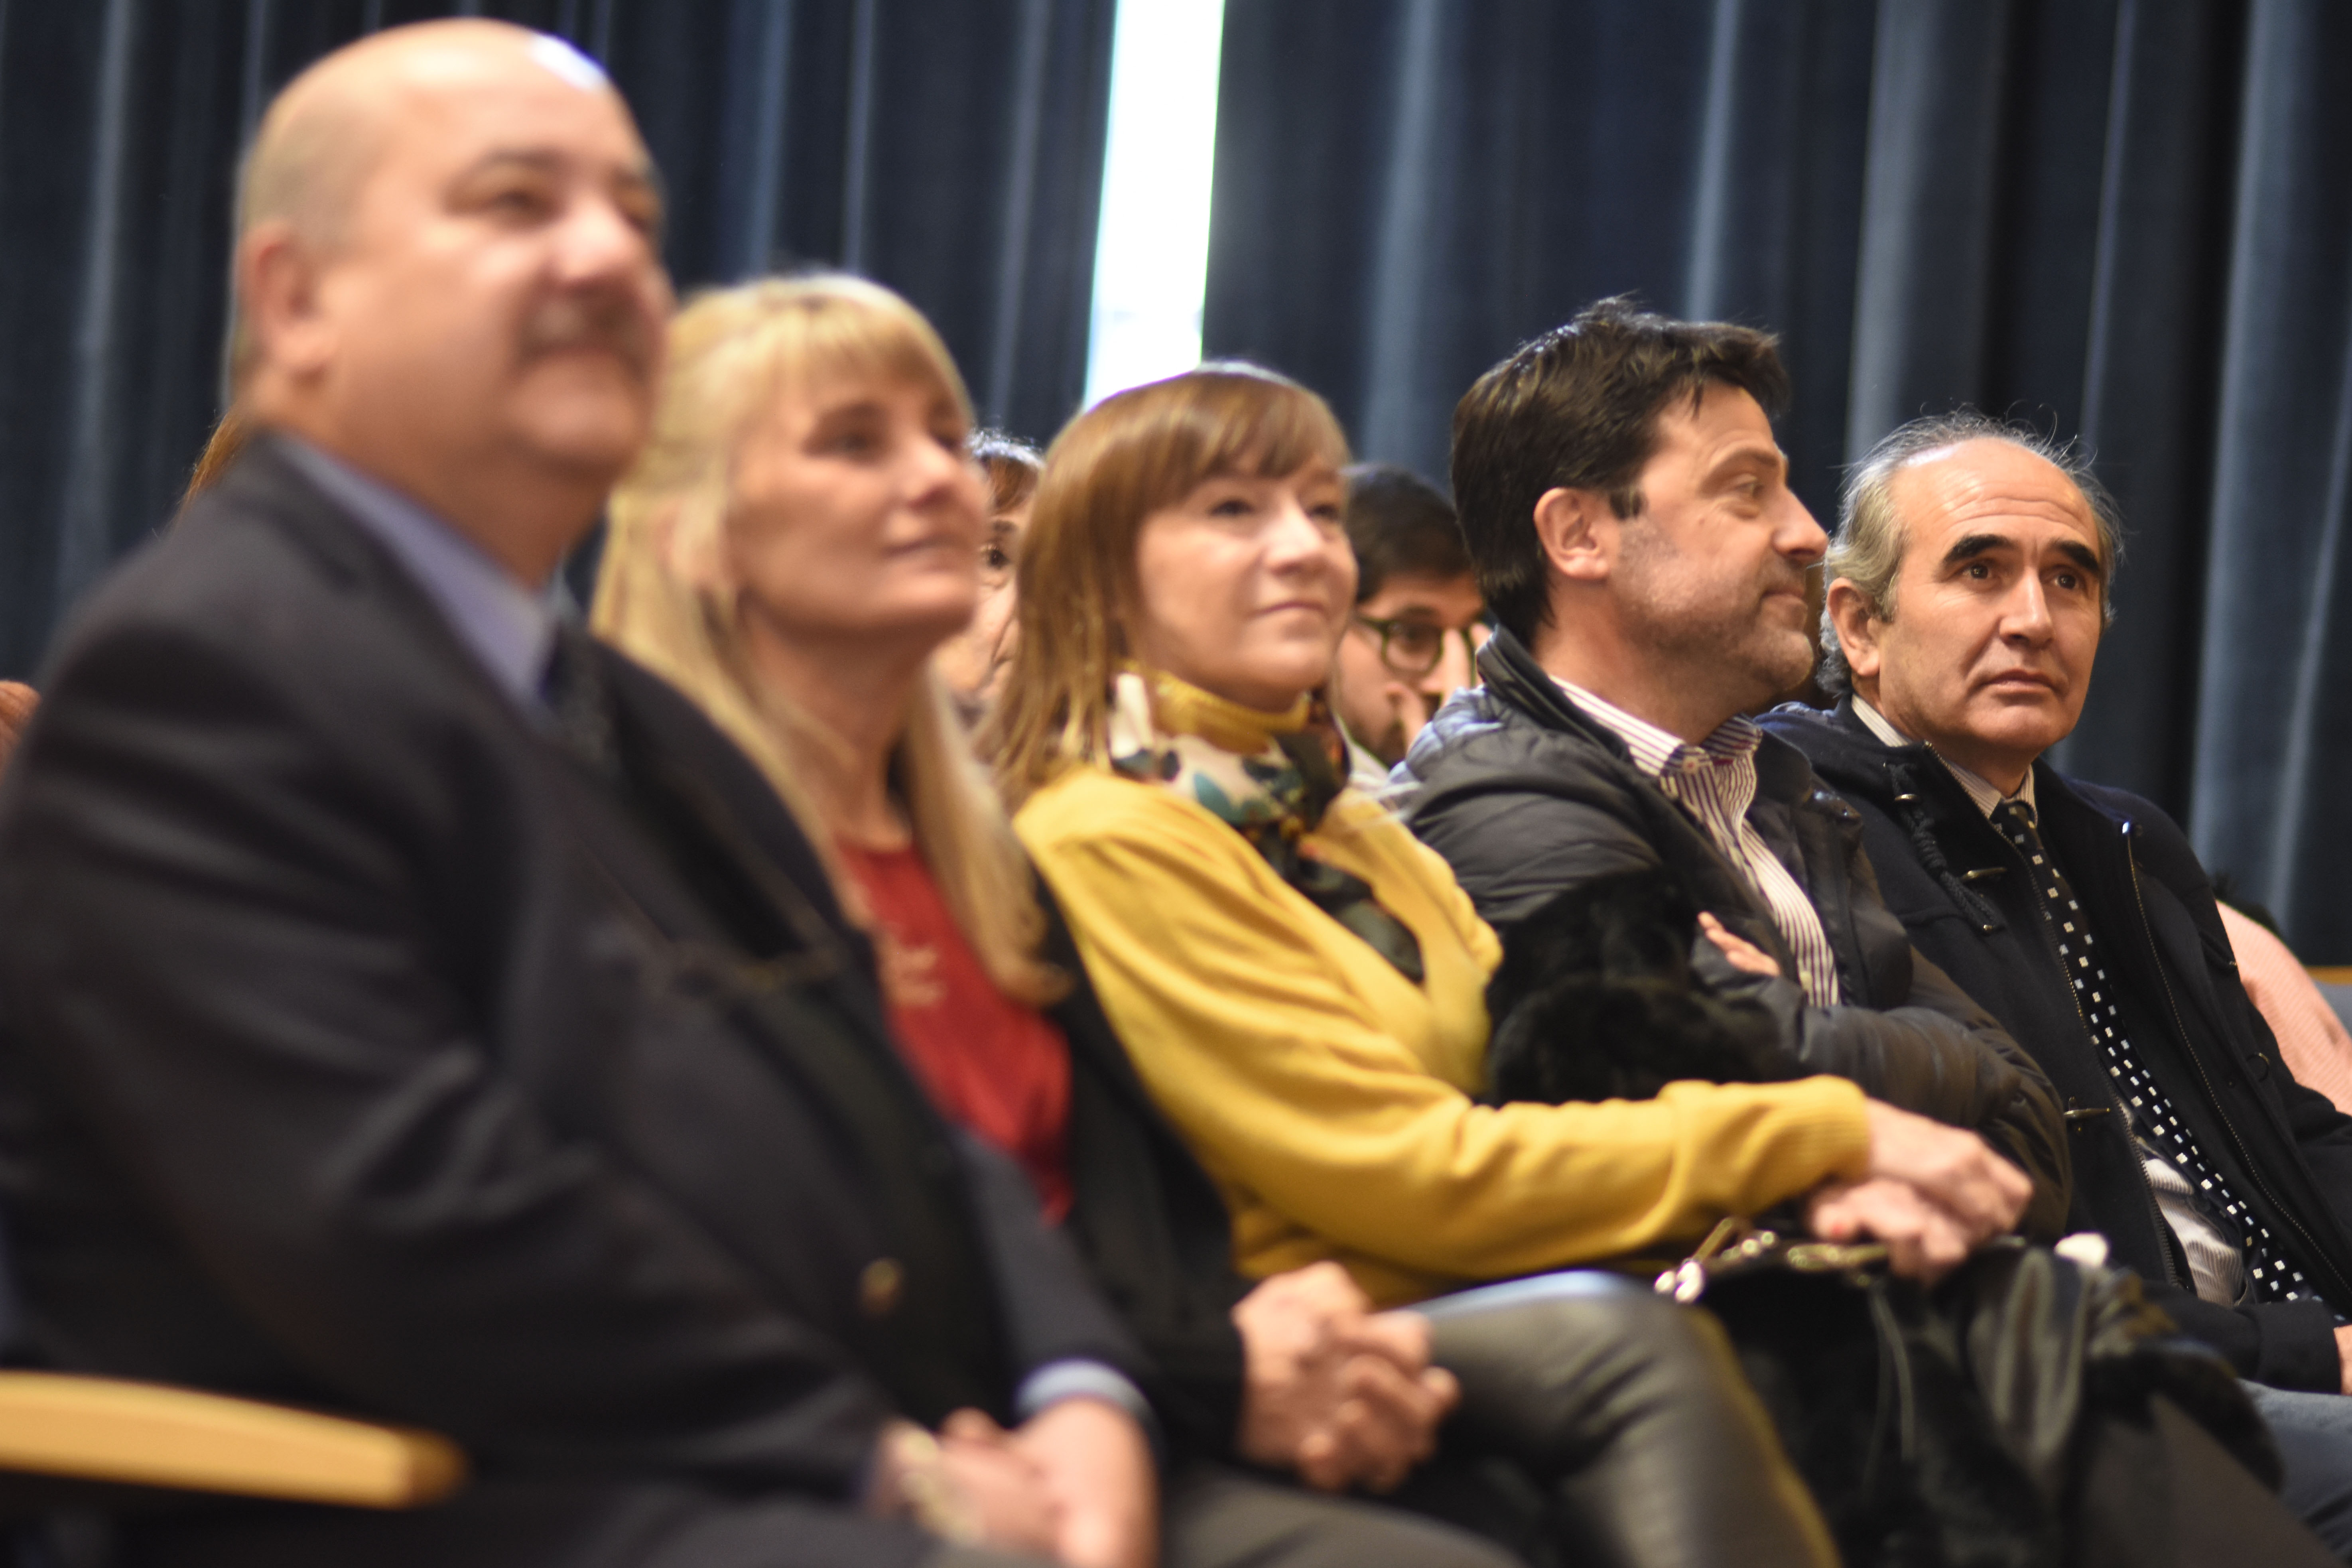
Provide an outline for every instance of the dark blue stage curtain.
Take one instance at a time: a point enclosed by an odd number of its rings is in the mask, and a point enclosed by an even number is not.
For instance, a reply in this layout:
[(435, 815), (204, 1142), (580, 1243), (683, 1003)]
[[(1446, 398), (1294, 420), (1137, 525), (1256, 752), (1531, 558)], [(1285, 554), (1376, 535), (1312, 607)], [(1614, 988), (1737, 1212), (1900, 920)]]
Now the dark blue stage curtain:
[(1115, 0), (529, 0), (457, 5), (362, 0), (0, 0), (0, 677), (32, 672), (63, 609), (114, 558), (163, 523), (217, 414), (234, 163), (268, 95), (314, 58), (374, 27), (454, 12), (492, 15), (563, 35), (607, 64), (638, 117), (670, 191), (668, 260), (682, 290), (799, 265), (837, 264), (892, 284), (931, 315), (965, 372), (982, 418), (1034, 438), (1051, 437), (1083, 390)]
[(2119, 605), (2083, 725), (2058, 760), (2081, 775), (2141, 791), (2188, 824), (2210, 865), (2275, 910), (2308, 962), (2352, 961), (2352, 11), (2337, 0), (1232, 0), (1226, 23), (1205, 337), (1210, 353), (1260, 358), (1327, 393), (1363, 452), (1444, 477), (1452, 405), (1479, 370), (1597, 296), (1628, 290), (1672, 312), (1740, 320), (1780, 331), (1800, 391), (1780, 432), (1806, 500), (1827, 520), (1842, 465), (1905, 417), (1968, 402), (2089, 443), (2131, 529)]

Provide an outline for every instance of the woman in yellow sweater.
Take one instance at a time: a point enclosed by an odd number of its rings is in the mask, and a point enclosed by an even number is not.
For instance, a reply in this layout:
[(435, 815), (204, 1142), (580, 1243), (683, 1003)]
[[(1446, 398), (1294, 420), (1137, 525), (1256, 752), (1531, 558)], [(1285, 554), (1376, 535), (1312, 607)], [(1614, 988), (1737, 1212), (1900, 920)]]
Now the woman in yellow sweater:
[[(1877, 1235), (1908, 1272), (1932, 1275), (2018, 1217), (2030, 1184), (1975, 1137), (1874, 1102), (1843, 1079), (1753, 1086), (1674, 1083), (1650, 1102), (1479, 1105), (1487, 1029), (1482, 990), (1500, 951), (1443, 863), (1371, 801), (1344, 789), (1344, 753), (1321, 694), (1353, 599), (1354, 564), (1339, 524), (1344, 438), (1319, 398), (1248, 366), (1209, 367), (1110, 398), (1066, 427), (1048, 458), (1020, 565), (1019, 645), (988, 740), (1021, 837), (1068, 920), (1094, 988), (1145, 1083), (1220, 1186), (1231, 1209), (1236, 1264), (1253, 1276), (1336, 1259), (1381, 1304), (1423, 1303), (1437, 1363), (1456, 1373), (1463, 1393), (1445, 1440), (1552, 1455), (1555, 1485), (1613, 1541), (1641, 1540), (1652, 1558), (1754, 1562), (1826, 1549), (1804, 1515), (1760, 1508), (1743, 1521), (1712, 1512), (1721, 1495), (1673, 1495), (1696, 1467), (1695, 1441), (1737, 1451), (1735, 1408), (1769, 1447), (1714, 1323), (1612, 1275), (1543, 1273), (1586, 1261), (1683, 1250), (1717, 1220), (1808, 1194), (1812, 1225), (1825, 1236)], [(1634, 1419), (1612, 1396), (1640, 1368), (1654, 1376)], [(1662, 1412), (1693, 1424), (1680, 1432), (1643, 1430)]]
[(1371, 801), (1342, 788), (1338, 739), (1320, 696), (1350, 602), (1355, 567), (1339, 521), (1344, 438), (1318, 397), (1249, 367), (1215, 367), (1125, 393), (1084, 414), (1056, 441), (1034, 505), (1022, 564), (1019, 643), (991, 742), (1020, 834), (1070, 921), (1094, 985), (1144, 1079), (1226, 1194), (1243, 1271), (1255, 1275), (1336, 1258), (1382, 1304), (1593, 1260), (1683, 1250), (1717, 1221), (1811, 1193), (1814, 1228), (1830, 1236), (1878, 1235), (1907, 1271), (1932, 1275), (2015, 1219), (2028, 1185), (1975, 1137), (1874, 1102), (1840, 1078), (1764, 1085), (1670, 1084), (1654, 1101), (1477, 1105), (1487, 1027), (1482, 993), (1500, 950), (1443, 862)]

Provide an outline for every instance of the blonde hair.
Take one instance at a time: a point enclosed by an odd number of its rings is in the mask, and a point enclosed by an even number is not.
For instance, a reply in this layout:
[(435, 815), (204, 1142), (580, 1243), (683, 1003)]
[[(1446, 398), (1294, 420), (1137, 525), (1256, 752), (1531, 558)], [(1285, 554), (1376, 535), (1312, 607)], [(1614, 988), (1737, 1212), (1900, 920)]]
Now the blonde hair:
[[(735, 590), (723, 565), (736, 455), (751, 426), (782, 397), (837, 374), (877, 375), (941, 390), (970, 421), (970, 398), (949, 353), (925, 318), (890, 289), (845, 275), (769, 279), (700, 295), (671, 325), (668, 376), (650, 444), (611, 499), (608, 537), (591, 619), (596, 633), (686, 691), (757, 763), (809, 834), (852, 915), (862, 918), (866, 900), (840, 867), (832, 829), (802, 783), (814, 759), (840, 751), (840, 740), (750, 667)], [(1045, 928), (1031, 868), (967, 742), (942, 681), (926, 670), (892, 760), (918, 846), (955, 921), (992, 980), (1008, 997), (1042, 1006), (1066, 992), (1066, 978), (1038, 956)]]
[(1050, 448), (1022, 546), (1018, 573), (1018, 643), (982, 749), (994, 761), (1000, 791), (1015, 805), (1073, 763), (1100, 759), (1107, 744), (1109, 691), (1116, 668), (1132, 652), (1126, 629), (1140, 603), (1136, 568), (1138, 536), (1148, 515), (1179, 502), (1199, 484), (1218, 475), (1286, 476), (1318, 459), (1337, 470), (1349, 462), (1346, 437), (1322, 398), (1282, 375), (1250, 365), (1224, 362), (1121, 393), (1094, 406), (1067, 426)]

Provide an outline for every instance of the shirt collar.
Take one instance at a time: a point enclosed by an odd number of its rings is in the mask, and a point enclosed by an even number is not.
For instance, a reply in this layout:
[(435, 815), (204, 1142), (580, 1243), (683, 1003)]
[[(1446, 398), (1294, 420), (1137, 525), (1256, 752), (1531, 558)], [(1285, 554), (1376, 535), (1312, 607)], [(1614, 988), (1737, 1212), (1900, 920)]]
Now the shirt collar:
[(463, 533), (406, 496), (299, 438), (281, 437), (282, 448), (299, 468), (400, 562), (498, 688), (527, 710), (544, 707), (541, 688), (557, 632), (557, 615), (550, 594), (532, 594)]
[[(2031, 813), (2036, 810), (2033, 769), (2027, 768), (2022, 784), (2013, 796), (2006, 796), (1996, 786), (1978, 773), (1934, 752), (1932, 745), (1929, 749), (1962, 787), (1977, 808), (1989, 818), (2004, 799), (2021, 800)], [(1855, 692), (1852, 699), (1856, 716), (1872, 733), (1891, 748), (1914, 744), (1866, 700)]]
[(1762, 742), (1762, 730), (1745, 717), (1734, 716), (1696, 745), (1611, 703), (1586, 689), (1556, 676), (1552, 679), (1577, 707), (1623, 740), (1636, 766), (1654, 779), (1662, 778), (1670, 771), (1683, 771), (1706, 763), (1733, 763), (1752, 758)]

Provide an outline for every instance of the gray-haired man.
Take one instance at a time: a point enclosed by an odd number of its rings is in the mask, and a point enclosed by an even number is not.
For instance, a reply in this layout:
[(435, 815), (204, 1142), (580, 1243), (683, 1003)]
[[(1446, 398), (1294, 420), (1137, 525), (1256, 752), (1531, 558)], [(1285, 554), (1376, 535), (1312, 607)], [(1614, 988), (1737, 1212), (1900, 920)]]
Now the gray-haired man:
[(2339, 1325), (2352, 1307), (2352, 1121), (2292, 1079), (2241, 984), (2207, 877), (2176, 825), (2147, 801), (2059, 774), (2042, 754), (2074, 729), (2087, 692), (2121, 545), (2114, 505), (2076, 453), (1979, 415), (1915, 421), (1884, 441), (1849, 477), (1839, 534), (1827, 558), (1824, 683), (1844, 694), (1832, 713), (1788, 707), (1763, 721), (1862, 814), (1866, 845), (1887, 900), (1919, 949), (2001, 1021), (2065, 1096), (2074, 1180), (2070, 1229), (2098, 1231), (2184, 1328), (2216, 1346), (2254, 1387), (2289, 1463), (2285, 1499), (2339, 1553), (2352, 1546), (2352, 1330)]

